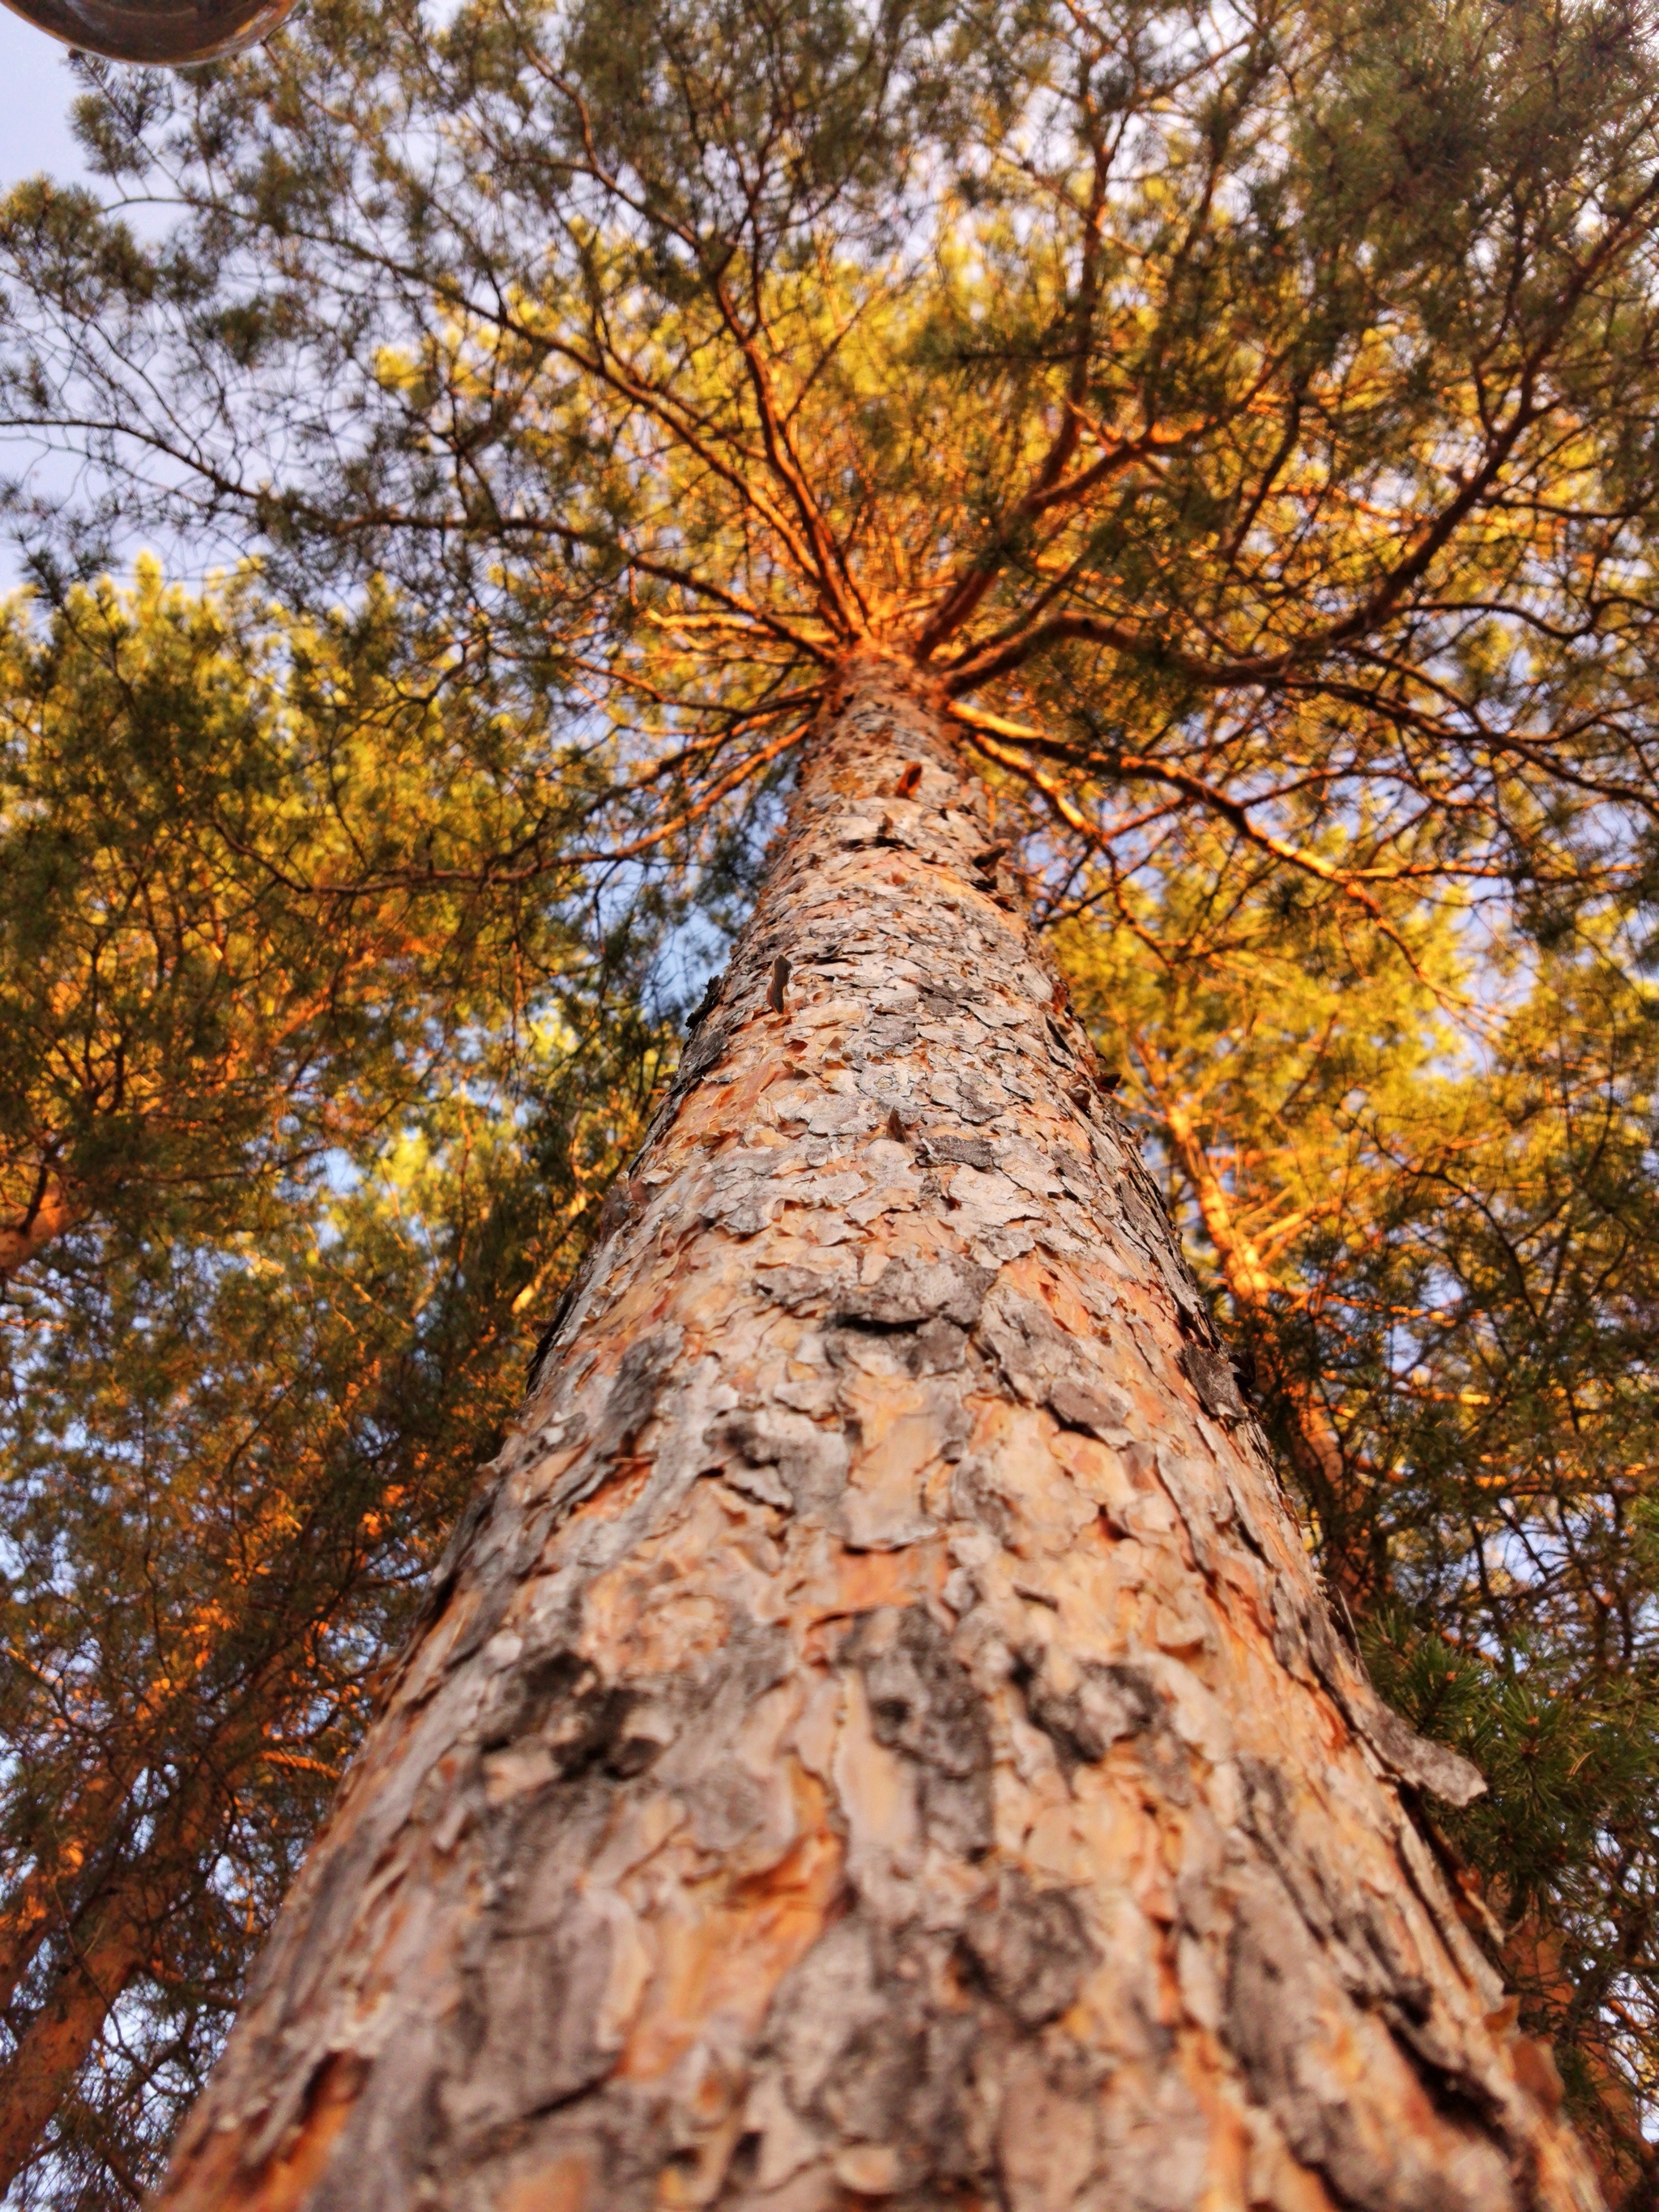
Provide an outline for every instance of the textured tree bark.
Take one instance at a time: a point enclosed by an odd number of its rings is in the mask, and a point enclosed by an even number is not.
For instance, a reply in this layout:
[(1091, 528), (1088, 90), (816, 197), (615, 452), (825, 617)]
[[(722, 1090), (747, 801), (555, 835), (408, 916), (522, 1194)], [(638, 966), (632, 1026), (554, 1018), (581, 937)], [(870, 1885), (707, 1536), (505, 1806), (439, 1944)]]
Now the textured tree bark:
[(379, 1721), (281, 1920), (217, 2074), (181, 2138), (163, 2203), (175, 2210), (560, 2212), (679, 2205), (810, 2212), (876, 2202), (1055, 2212), (1586, 2208), (1599, 2202), (1544, 2054), (1513, 2033), (1499, 1984), (1466, 1934), (1395, 1784), (1467, 1797), (1479, 1778), (1382, 1709), (1332, 1629), (1297, 1533), (1137, 1157), (1091, 1083), (1091, 1054), (1012, 898), (997, 885), (982, 796), (915, 676), (872, 656), (850, 660), (816, 733), (761, 902), (552, 1343), (521, 1422), (458, 1535)]

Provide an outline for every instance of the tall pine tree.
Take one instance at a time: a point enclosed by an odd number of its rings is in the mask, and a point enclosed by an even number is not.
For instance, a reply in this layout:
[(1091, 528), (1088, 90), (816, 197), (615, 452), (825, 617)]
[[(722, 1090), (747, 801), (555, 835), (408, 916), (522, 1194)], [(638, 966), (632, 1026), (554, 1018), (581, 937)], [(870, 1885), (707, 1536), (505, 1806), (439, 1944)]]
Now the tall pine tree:
[(74, 194), (15, 196), (12, 421), (90, 450), (119, 518), (259, 532), (293, 592), (389, 577), (502, 692), (560, 690), (571, 737), (627, 761), (592, 806), (591, 854), (625, 867), (685, 831), (813, 733), (763, 901), (555, 1340), (526, 1421), (474, 1517), (181, 2157), (179, 2202), (495, 2201), (832, 2203), (846, 2194), (1030, 2203), (1589, 2203), (1552, 2074), (1504, 2006), (1388, 1779), (1467, 1801), (1474, 1778), (1380, 1708), (1313, 1590), (1206, 1319), (1093, 1089), (1088, 1048), (1011, 912), (975, 757), (1052, 811), (1052, 852), (1126, 861), (1172, 816), (1206, 818), (1413, 969), (1404, 890), (1497, 902), (1544, 945), (1641, 907), (1648, 879), (1654, 82), (1644, 21), (1626, 8), (757, 9), (465, 12), (438, 39), (410, 15), (344, 9), (192, 88), (111, 87), (82, 118), (111, 178), (183, 203), (173, 237), (152, 248)]

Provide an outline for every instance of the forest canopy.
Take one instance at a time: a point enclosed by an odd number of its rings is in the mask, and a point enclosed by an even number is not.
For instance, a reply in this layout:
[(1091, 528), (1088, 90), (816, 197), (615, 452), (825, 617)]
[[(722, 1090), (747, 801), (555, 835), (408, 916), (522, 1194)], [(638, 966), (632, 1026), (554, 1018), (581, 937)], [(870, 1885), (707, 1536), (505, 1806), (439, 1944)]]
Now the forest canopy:
[[(202, 1526), (246, 1510), (284, 1576), (343, 1574), (285, 1486), (332, 1452), (383, 1495), (346, 1550), (372, 1594), (306, 1646), (301, 1705), (247, 1706), (262, 1751), (185, 1824), (175, 1956), (130, 1966), (141, 1996), (101, 2031), (47, 2158), (36, 2201), (125, 2202), (202, 2062), (281, 1875), (213, 1871), (237, 1821), (285, 1869), (359, 1723), (360, 1694), (397, 1607), (511, 1400), (520, 1362), (672, 1048), (661, 1019), (686, 946), (705, 963), (739, 909), (793, 753), (839, 657), (860, 643), (935, 679), (993, 787), (1000, 835), (1144, 1133), (1378, 1684), (1419, 1727), (1468, 1750), (1488, 1797), (1435, 1813), (1473, 1923), (1504, 1958), (1622, 2188), (1647, 2186), (1655, 2048), (1655, 597), (1659, 509), (1659, 49), (1642, 9), (1395, 0), (1258, 6), (315, 5), (258, 54), (186, 77), (88, 70), (77, 124), (101, 192), (18, 185), (0, 222), (0, 416), (22, 455), (9, 512), (39, 585), (7, 635), (1, 1157), (15, 1285), (6, 1425), (15, 1627), (6, 1696), (60, 1717), (84, 1683), (166, 1676), (103, 1626), (54, 1613), (69, 1557), (101, 1602), (153, 1556), (144, 1516), (206, 1481), (191, 1425), (318, 1392), (314, 1455), (222, 1474)], [(6, 2015), (21, 2058), (74, 1951), (76, 1914), (108, 1912), (98, 1887), (163, 1836), (145, 1796), (198, 1754), (108, 1748), (96, 1692), (83, 1737), (40, 1720), (8, 1829), (15, 1912), (52, 1854), (58, 1917)], [(258, 557), (208, 599), (93, 580), (137, 538), (184, 568)], [(222, 1534), (155, 1613), (205, 1656), (195, 1619)], [(234, 1702), (194, 1660), (191, 1729), (212, 1732)]]

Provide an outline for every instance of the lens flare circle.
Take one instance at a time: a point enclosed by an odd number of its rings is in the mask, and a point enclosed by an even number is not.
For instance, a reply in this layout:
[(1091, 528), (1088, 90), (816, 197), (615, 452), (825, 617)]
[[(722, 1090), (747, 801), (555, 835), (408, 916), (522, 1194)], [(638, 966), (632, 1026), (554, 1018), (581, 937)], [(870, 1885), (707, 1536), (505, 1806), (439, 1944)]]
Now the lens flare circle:
[(72, 47), (125, 63), (155, 66), (181, 66), (218, 59), (267, 38), (291, 11), (297, 0), (3, 0), (17, 15)]

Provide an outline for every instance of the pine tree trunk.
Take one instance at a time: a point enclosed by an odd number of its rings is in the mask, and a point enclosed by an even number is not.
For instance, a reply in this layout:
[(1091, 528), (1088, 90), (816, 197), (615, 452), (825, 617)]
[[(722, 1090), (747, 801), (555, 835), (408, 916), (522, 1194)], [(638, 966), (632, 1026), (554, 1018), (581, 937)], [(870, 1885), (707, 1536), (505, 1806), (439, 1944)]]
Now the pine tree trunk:
[(57, 1182), (44, 1172), (39, 1177), (27, 1205), (15, 1220), (0, 1223), (0, 1277), (22, 1267), (75, 1223), (75, 1210)]
[[(128, 1752), (107, 1756), (81, 1791), (60, 1806), (53, 1829), (38, 1845), (34, 1867), (11, 1889), (0, 1917), (0, 2013), (10, 2011), (20, 1985), (44, 1944), (84, 1906), (87, 1870), (110, 1854), (117, 1840), (117, 1827), (144, 1761)], [(149, 1701), (145, 1698), (137, 1708), (142, 1717)]]
[[(621, 2212), (659, 2205), (804, 2212), (877, 2202), (1054, 2212), (1589, 2208), (1598, 2201), (1546, 2054), (1521, 2038), (1394, 1784), (1466, 1796), (1476, 1778), (1382, 1710), (1333, 1632), (1297, 1533), (1132, 1146), (1092, 1088), (1090, 1050), (996, 870), (983, 796), (916, 678), (872, 656), (850, 659), (811, 744), (762, 901), (556, 1338), (518, 1430), (456, 1540), (428, 1616), (267, 1951), (222, 2065), (181, 2139), (164, 2203), (175, 2211)], [(792, 963), (781, 1013), (767, 1005), (777, 958)]]
[(0, 2198), (35, 2155), (48, 2124), (74, 2083), (114, 2005), (154, 1947), (142, 1879), (115, 1885), (94, 1912), (40, 2004), (31, 2014), (12, 2052), (0, 2069)]
[(79, 1838), (65, 1838), (56, 1857), (22, 1883), (0, 1931), (0, 2006), (13, 2007), (20, 1984), (46, 1943), (52, 1942), (61, 1955), (46, 1990), (21, 2024), (13, 2049), (0, 2067), (0, 2199), (40, 2151), (46, 2130), (79, 2075), (116, 2004), (137, 1975), (167, 1951), (167, 1926), (183, 1897), (211, 1863), (227, 1806), (234, 1802), (235, 1768), (215, 1759), (210, 1756), (177, 1778), (175, 1799), (151, 1812), (148, 1847), (134, 1859), (116, 1859), (84, 1887), (75, 1879), (110, 1839), (95, 1837), (138, 1769), (133, 1759), (116, 1761), (96, 1779), (71, 1812), (83, 1826)]

